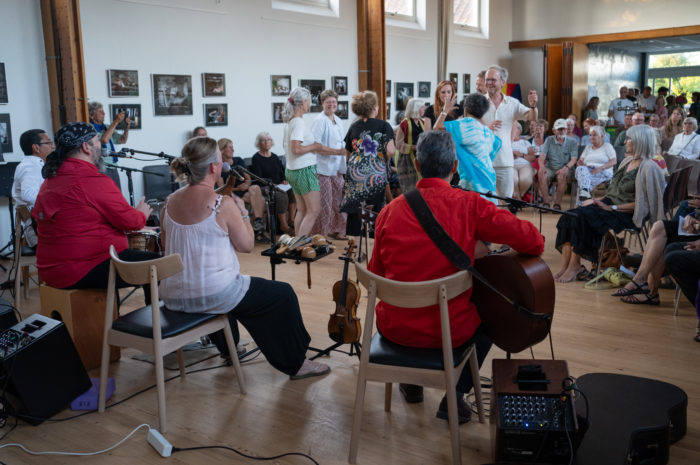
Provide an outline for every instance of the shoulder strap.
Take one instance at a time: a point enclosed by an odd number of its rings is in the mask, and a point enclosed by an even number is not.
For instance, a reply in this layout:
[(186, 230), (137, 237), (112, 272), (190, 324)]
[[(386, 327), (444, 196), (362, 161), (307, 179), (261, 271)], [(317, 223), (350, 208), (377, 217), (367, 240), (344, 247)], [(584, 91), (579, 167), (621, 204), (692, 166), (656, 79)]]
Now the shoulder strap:
[(433, 242), (443, 254), (453, 265), (459, 269), (469, 271), (476, 278), (498, 295), (521, 312), (533, 319), (549, 319), (550, 315), (542, 313), (536, 313), (518, 304), (508, 297), (495, 287), (471, 265), (471, 259), (454, 240), (447, 233), (434, 216), (427, 203), (416, 187), (404, 195), (408, 203), (422, 227)]

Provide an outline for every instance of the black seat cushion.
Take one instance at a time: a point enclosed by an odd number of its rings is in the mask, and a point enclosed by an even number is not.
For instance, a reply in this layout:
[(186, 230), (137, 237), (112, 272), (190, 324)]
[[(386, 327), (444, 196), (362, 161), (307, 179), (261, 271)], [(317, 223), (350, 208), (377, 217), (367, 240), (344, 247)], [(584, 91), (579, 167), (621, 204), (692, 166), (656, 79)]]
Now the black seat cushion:
[[(161, 337), (165, 339), (179, 334), (189, 330), (201, 324), (218, 317), (218, 314), (196, 313), (188, 313), (169, 310), (161, 305), (160, 315), (161, 321)], [(152, 322), (151, 305), (136, 310), (120, 317), (112, 323), (113, 330), (148, 338), (152, 338), (153, 333), (152, 328)]]
[[(409, 347), (396, 344), (383, 337), (380, 333), (375, 333), (372, 339), (371, 343), (369, 359), (370, 363), (436, 370), (444, 370), (442, 349), (430, 349)], [(459, 365), (467, 355), (470, 344), (467, 343), (457, 348), (453, 348), (453, 360), (455, 366)]]

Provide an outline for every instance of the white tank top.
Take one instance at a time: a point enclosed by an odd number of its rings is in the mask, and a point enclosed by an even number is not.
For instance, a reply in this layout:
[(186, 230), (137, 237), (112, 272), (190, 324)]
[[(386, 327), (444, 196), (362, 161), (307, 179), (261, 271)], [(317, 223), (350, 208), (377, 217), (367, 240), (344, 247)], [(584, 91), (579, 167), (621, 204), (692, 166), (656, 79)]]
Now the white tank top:
[(222, 229), (216, 221), (216, 216), (219, 212), (222, 196), (218, 196), (214, 210), (209, 216), (199, 223), (188, 225), (179, 224), (170, 218), (166, 204), (163, 225), (166, 236), (165, 255), (180, 253), (184, 267), (183, 271), (160, 281), (159, 288), (160, 297), (168, 309), (190, 313), (227, 313), (240, 303), (250, 286), (250, 276), (240, 274), (240, 266), (234, 249), (227, 232)]

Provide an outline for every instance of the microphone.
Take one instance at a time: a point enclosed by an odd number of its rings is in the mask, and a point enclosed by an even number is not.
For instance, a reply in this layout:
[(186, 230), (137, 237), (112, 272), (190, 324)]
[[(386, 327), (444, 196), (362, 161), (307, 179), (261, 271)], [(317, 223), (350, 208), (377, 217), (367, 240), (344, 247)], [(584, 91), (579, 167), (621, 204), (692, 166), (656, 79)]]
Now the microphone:
[(227, 173), (231, 172), (230, 173), (234, 175), (239, 180), (245, 183), (246, 179), (246, 178), (240, 174), (237, 170), (228, 163), (223, 161), (222, 166), (222, 172)]
[(124, 149), (118, 152), (110, 152), (108, 155), (102, 155), (106, 157), (121, 158), (129, 158), (133, 159), (135, 157)]

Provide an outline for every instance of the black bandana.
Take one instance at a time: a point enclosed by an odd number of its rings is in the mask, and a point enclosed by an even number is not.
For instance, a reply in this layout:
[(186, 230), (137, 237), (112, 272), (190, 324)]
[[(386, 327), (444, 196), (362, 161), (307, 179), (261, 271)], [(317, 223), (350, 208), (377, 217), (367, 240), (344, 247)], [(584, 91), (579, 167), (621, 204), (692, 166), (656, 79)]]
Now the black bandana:
[(72, 123), (68, 123), (60, 128), (55, 134), (54, 138), (56, 145), (56, 149), (48, 156), (45, 164), (42, 170), (42, 177), (47, 178), (54, 177), (58, 169), (65, 159), (67, 154), (79, 147), (85, 142), (87, 142), (99, 135), (93, 125), (82, 122), (76, 122)]

